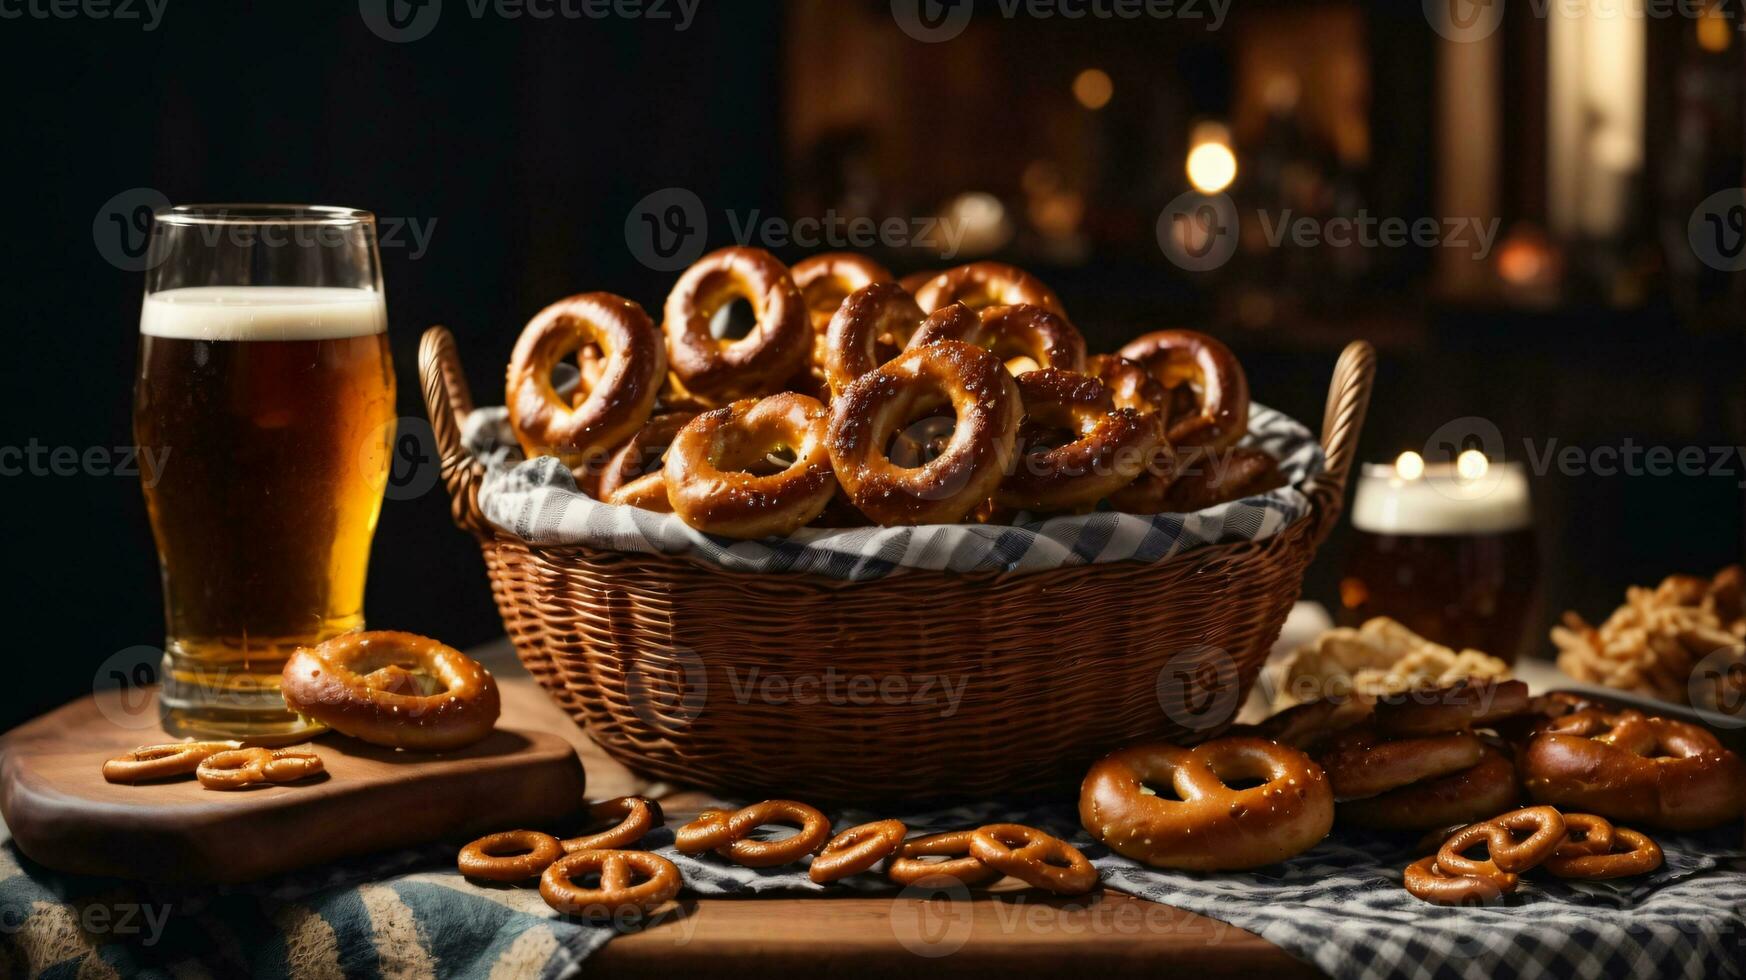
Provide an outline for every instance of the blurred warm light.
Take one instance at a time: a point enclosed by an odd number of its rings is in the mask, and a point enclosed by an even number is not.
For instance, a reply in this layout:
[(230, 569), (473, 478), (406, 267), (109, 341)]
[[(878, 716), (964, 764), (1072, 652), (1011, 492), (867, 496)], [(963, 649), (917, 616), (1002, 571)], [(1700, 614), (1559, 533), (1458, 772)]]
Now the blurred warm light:
[(1395, 469), (1397, 476), (1404, 480), (1410, 481), (1419, 479), (1424, 474), (1425, 464), (1423, 458), (1419, 453), (1410, 450), (1401, 453), (1395, 462)]
[(1221, 143), (1208, 142), (1198, 145), (1190, 151), (1187, 161), (1187, 175), (1193, 187), (1202, 193), (1210, 195), (1222, 192), (1233, 182), (1237, 172), (1237, 161), (1230, 147)]
[(1487, 458), (1480, 450), (1470, 449), (1464, 451), (1458, 455), (1456, 462), (1457, 475), (1462, 479), (1468, 481), (1475, 481), (1484, 477), (1489, 470), (1489, 462)]
[(1072, 89), (1075, 99), (1084, 107), (1091, 110), (1102, 109), (1113, 97), (1113, 81), (1107, 73), (1098, 68), (1087, 68), (1078, 73), (1072, 84)]
[(948, 201), (941, 218), (960, 236), (960, 251), (972, 254), (986, 254), (997, 250), (1006, 244), (1011, 235), (1011, 227), (1005, 207), (997, 197), (987, 192), (973, 191), (959, 194)]
[(1709, 6), (1696, 21), (1697, 40), (1700, 47), (1707, 52), (1716, 53), (1726, 52), (1730, 48), (1732, 39), (1732, 29), (1728, 18), (1718, 2)]
[(1547, 240), (1537, 228), (1522, 226), (1513, 230), (1497, 248), (1496, 263), (1499, 278), (1513, 286), (1523, 287), (1545, 283), (1555, 278), (1555, 257)]

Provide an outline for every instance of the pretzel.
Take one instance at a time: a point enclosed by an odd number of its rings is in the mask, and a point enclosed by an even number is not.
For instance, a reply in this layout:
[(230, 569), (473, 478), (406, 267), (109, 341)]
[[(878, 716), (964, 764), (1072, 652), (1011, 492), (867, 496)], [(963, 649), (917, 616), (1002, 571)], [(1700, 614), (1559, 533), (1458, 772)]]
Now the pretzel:
[(1522, 795), (1511, 758), (1487, 744), (1477, 765), (1443, 776), (1421, 780), (1369, 797), (1342, 801), (1337, 808), (1337, 820), (1341, 823), (1381, 830), (1410, 830), (1449, 826), (1451, 831), (1518, 806)]
[(800, 290), (816, 334), (822, 337), (826, 327), (845, 299), (857, 291), (876, 283), (895, 284), (893, 274), (882, 265), (857, 253), (843, 252), (829, 252), (811, 256), (795, 264), (789, 272), (796, 286)]
[(1746, 805), (1746, 765), (1702, 727), (1628, 710), (1616, 714), (1590, 709), (1543, 722), (1530, 739), (1520, 761), (1528, 794), (1536, 801), (1669, 830), (1698, 830), (1738, 819)]
[(1172, 411), (1167, 421), (1169, 441), (1180, 449), (1228, 449), (1246, 434), (1250, 407), (1248, 383), (1239, 361), (1226, 345), (1207, 335), (1192, 330), (1164, 330), (1143, 335), (1120, 348), (1118, 355), (1137, 362), (1173, 396), (1188, 395), (1182, 400), (1192, 406), (1185, 411)]
[(1165, 439), (1157, 414), (1138, 414), (1131, 409), (1115, 409), (1103, 384), (1094, 378), (1048, 367), (1019, 375), (1016, 384), (1024, 407), (1027, 431), (1038, 437), (1045, 431), (1066, 430), (1072, 441), (1053, 447), (1044, 437), (1027, 444), (1012, 473), (1003, 478), (993, 498), (1002, 506), (1033, 511), (1057, 511), (1087, 508), (1140, 477), (1155, 448)]
[[(1551, 806), (1534, 806), (1520, 809), (1465, 827), (1446, 840), (1437, 853), (1436, 864), (1442, 872), (1458, 876), (1494, 877), (1499, 873), (1519, 874), (1538, 866), (1552, 856), (1566, 837), (1566, 824), (1561, 814)], [(1482, 841), (1487, 845), (1488, 857), (1484, 859), (1468, 858), (1465, 852)], [(1527, 830), (1527, 837), (1518, 841), (1513, 834)]]
[[(510, 424), (527, 457), (555, 455), (567, 465), (585, 470), (597, 465), (611, 449), (636, 431), (651, 413), (668, 365), (660, 336), (647, 314), (634, 302), (609, 293), (595, 292), (570, 296), (542, 309), (524, 328), (513, 351), (507, 374), (506, 397)], [(586, 350), (589, 344), (597, 345), (605, 357), (592, 384), (585, 375), (574, 396), (561, 395), (552, 384), (552, 370), (563, 357)]]
[(1612, 848), (1603, 853), (1551, 857), (1544, 865), (1548, 872), (1560, 878), (1607, 879), (1647, 873), (1660, 867), (1665, 859), (1662, 850), (1657, 843), (1646, 835), (1630, 828), (1614, 827)]
[(888, 819), (854, 826), (834, 836), (819, 852), (809, 866), (808, 875), (813, 882), (823, 884), (866, 871), (896, 852), (902, 844), (907, 828), (901, 821)]
[(1391, 736), (1427, 735), (1468, 730), (1524, 713), (1530, 708), (1526, 684), (1516, 680), (1507, 681), (1463, 679), (1454, 685), (1436, 690), (1425, 690), (1384, 695), (1377, 701), (1374, 712), (1375, 726), (1380, 734)]
[(617, 823), (607, 829), (588, 835), (559, 841), (563, 851), (569, 853), (586, 850), (619, 849), (627, 848), (639, 841), (650, 831), (664, 825), (664, 812), (657, 801), (641, 796), (624, 796), (599, 802), (590, 806), (590, 818), (598, 824), (616, 819)]
[[(909, 347), (920, 347), (943, 339), (960, 340), (990, 349), (1016, 374), (1045, 367), (1082, 373), (1086, 364), (1085, 341), (1078, 331), (1061, 316), (1041, 306), (1022, 304), (982, 307), (976, 316), (945, 319), (930, 318), (909, 340)], [(938, 307), (934, 313), (950, 307)]]
[(1342, 799), (1370, 797), (1423, 780), (1444, 776), (1477, 765), (1483, 756), (1484, 744), (1470, 732), (1390, 740), (1383, 739), (1371, 725), (1362, 725), (1334, 734), (1316, 757), (1325, 770), (1335, 795)]
[(1408, 892), (1425, 901), (1440, 905), (1485, 905), (1515, 891), (1520, 880), (1515, 874), (1501, 873), (1494, 876), (1450, 875), (1439, 870), (1437, 855), (1422, 857), (1407, 867), (1403, 879), (1403, 884)]
[(318, 775), (326, 770), (321, 758), (310, 750), (298, 747), (271, 749), (259, 747), (248, 747), (217, 752), (200, 761), (195, 771), (203, 788), (215, 790), (232, 790), (263, 783), (287, 783)]
[[(748, 396), (773, 392), (807, 365), (813, 345), (813, 331), (805, 301), (786, 268), (766, 250), (746, 247), (727, 247), (704, 256), (683, 273), (666, 300), (663, 324), (676, 401), (692, 399), (707, 407), (718, 407)], [(750, 302), (757, 322), (754, 330), (738, 340), (716, 339), (710, 326), (717, 313), (738, 297)]]
[[(923, 310), (928, 313), (958, 301), (975, 311), (990, 306), (1032, 305), (1040, 307), (1065, 320), (1066, 312), (1057, 297), (1047, 286), (1023, 269), (1000, 262), (980, 261), (941, 271), (910, 290)], [(907, 276), (904, 282), (914, 282)]]
[[(1325, 838), (1334, 820), (1333, 796), (1323, 772), (1309, 757), (1294, 749), (1255, 738), (1227, 737), (1186, 749), (1165, 743), (1144, 744), (1115, 752), (1093, 764), (1080, 789), (1079, 814), (1086, 831), (1116, 852), (1154, 866), (1200, 870), (1221, 870), (1257, 867), (1289, 858)], [(1173, 788), (1180, 800), (1144, 793), (1147, 782)], [(1265, 780), (1253, 788), (1232, 789), (1228, 783), (1248, 779)]]
[(1225, 734), (1263, 738), (1305, 751), (1311, 750), (1332, 734), (1369, 720), (1373, 701), (1364, 695), (1323, 698), (1298, 704), (1275, 713), (1258, 723), (1232, 726)]
[(670, 514), (672, 507), (667, 495), (662, 459), (681, 428), (695, 417), (695, 413), (680, 411), (655, 415), (609, 458), (600, 474), (596, 496), (607, 503), (636, 507)]
[(1087, 893), (1098, 883), (1097, 871), (1078, 849), (1051, 835), (1031, 827), (1014, 823), (997, 823), (983, 826), (972, 832), (969, 843), (970, 854), (994, 870), (1056, 894), (1075, 895)]
[(457, 871), (468, 877), (501, 882), (516, 882), (536, 877), (566, 852), (559, 841), (550, 835), (530, 830), (511, 830), (485, 836), (467, 844), (457, 853)]
[(1171, 513), (1191, 513), (1227, 502), (1261, 494), (1285, 485), (1285, 479), (1279, 469), (1278, 460), (1263, 450), (1246, 446), (1211, 452), (1192, 452), (1176, 444), (1173, 437), (1170, 443), (1181, 452), (1185, 459), (1176, 469), (1175, 476), (1164, 496), (1164, 502)]
[[(996, 355), (974, 345), (948, 340), (909, 350), (855, 381), (832, 403), (828, 441), (831, 460), (840, 483), (857, 509), (884, 525), (902, 525), (957, 522), (992, 495), (1012, 454), (1022, 409), (1018, 388)], [(956, 416), (956, 425), (941, 455), (916, 468), (895, 465), (884, 453), (896, 433), (911, 422), (949, 404)]]
[[(771, 867), (792, 863), (822, 847), (830, 837), (830, 822), (820, 811), (805, 804), (786, 800), (766, 800), (734, 811), (704, 810), (697, 819), (679, 828), (675, 835), (675, 847), (682, 854), (693, 855), (712, 850), (746, 867), (756, 868)], [(787, 823), (800, 827), (797, 833), (775, 841), (756, 840), (749, 837), (753, 830), (766, 823)]]
[(234, 741), (187, 741), (143, 746), (105, 761), (102, 767), (103, 778), (112, 783), (138, 783), (194, 773), (203, 760), (217, 753), (240, 748), (242, 743)]
[(975, 321), (975, 315), (961, 305), (954, 304), (925, 315), (909, 294), (893, 283), (883, 282), (870, 285), (851, 294), (840, 304), (826, 327), (822, 348), (821, 370), (834, 397), (855, 380), (894, 357), (928, 322)]
[(1610, 854), (1615, 837), (1615, 827), (1604, 818), (1594, 814), (1565, 813), (1566, 838), (1555, 850), (1553, 858), (1569, 858)]
[[(683, 882), (679, 869), (669, 860), (651, 852), (600, 849), (579, 851), (558, 857), (540, 875), (539, 892), (548, 905), (562, 914), (603, 917), (650, 911), (677, 896)], [(598, 872), (599, 878), (596, 888), (578, 886), (576, 878)], [(633, 883), (633, 873), (643, 875), (643, 881)]]
[[(282, 669), (281, 688), (288, 708), (343, 733), (377, 745), (426, 751), (445, 751), (463, 747), (490, 735), (500, 711), (500, 697), (493, 676), (475, 660), (434, 639), (399, 631), (371, 631), (342, 634), (313, 647), (297, 647)], [(388, 666), (419, 669), (435, 679), (442, 689), (430, 694), (408, 694), (375, 688), (366, 683), (366, 676)]]
[(1135, 361), (1117, 355), (1097, 354), (1086, 359), (1084, 372), (1103, 381), (1116, 407), (1132, 409), (1139, 412), (1164, 412), (1168, 404), (1168, 397), (1163, 386)]
[[(790, 391), (758, 399), (748, 398), (698, 416), (682, 427), (669, 447), (663, 469), (668, 498), (676, 514), (689, 526), (708, 534), (745, 539), (787, 534), (818, 517), (838, 489), (826, 443), (827, 409), (814, 399)], [(756, 472), (754, 468), (769, 469), (767, 461), (773, 452), (786, 449), (794, 456), (793, 462), (775, 472)]]
[(1556, 662), (1561, 670), (1580, 681), (1644, 693), (1675, 703), (1690, 703), (1723, 713), (1737, 713), (1746, 689), (1746, 614), (1741, 609), (1746, 573), (1737, 565), (1726, 568), (1709, 580), (1687, 575), (1670, 576), (1655, 588), (1628, 588), (1625, 602), (1596, 628), (1574, 612), (1565, 612), (1562, 625), (1552, 628), (1551, 638), (1560, 651)]
[[(961, 830), (926, 836), (903, 842), (894, 856), (887, 860), (886, 874), (893, 883), (903, 887), (922, 884), (934, 879), (951, 879), (966, 885), (982, 883), (1000, 874), (971, 853), (970, 846), (974, 831)], [(923, 857), (944, 857), (942, 861), (924, 861)]]

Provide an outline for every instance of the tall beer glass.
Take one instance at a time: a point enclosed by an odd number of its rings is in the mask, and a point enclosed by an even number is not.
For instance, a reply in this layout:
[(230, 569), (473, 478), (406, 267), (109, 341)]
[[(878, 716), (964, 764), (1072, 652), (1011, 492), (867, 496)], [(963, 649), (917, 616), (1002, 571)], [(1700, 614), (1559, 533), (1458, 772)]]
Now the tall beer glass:
[(295, 736), (306, 724), (287, 710), (279, 692), (279, 672), (293, 648), (363, 627), (363, 600), (369, 551), (391, 462), (396, 398), (373, 214), (350, 209), (281, 205), (180, 206), (157, 213), (150, 245), (133, 409), (145, 496), (160, 558), (167, 632), (160, 709), (165, 728), (178, 735)]

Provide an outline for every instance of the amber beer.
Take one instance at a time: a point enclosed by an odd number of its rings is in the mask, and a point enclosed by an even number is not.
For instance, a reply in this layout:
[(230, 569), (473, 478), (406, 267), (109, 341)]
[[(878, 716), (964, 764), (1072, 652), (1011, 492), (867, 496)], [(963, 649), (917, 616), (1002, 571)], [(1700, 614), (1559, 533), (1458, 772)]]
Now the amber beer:
[(381, 292), (365, 289), (294, 286), (177, 287), (145, 297), (133, 416), (142, 458), (159, 463), (143, 472), (146, 501), (161, 560), (167, 633), (162, 712), (170, 730), (208, 734), (266, 734), (298, 727), (278, 695), (278, 675), (292, 648), (362, 627), (367, 560), (389, 469), (395, 417), (395, 390)]
[(1376, 615), (1393, 617), (1420, 634), (1457, 650), (1474, 648), (1513, 663), (1531, 642), (1530, 630), (1538, 616), (1538, 561), (1526, 480), (1519, 466), (1493, 462), (1479, 478), (1456, 479), (1453, 469), (1434, 465), (1407, 469), (1416, 476), (1405, 479), (1395, 465), (1364, 466), (1353, 502), (1354, 543), (1340, 587), (1343, 625), (1356, 625)]

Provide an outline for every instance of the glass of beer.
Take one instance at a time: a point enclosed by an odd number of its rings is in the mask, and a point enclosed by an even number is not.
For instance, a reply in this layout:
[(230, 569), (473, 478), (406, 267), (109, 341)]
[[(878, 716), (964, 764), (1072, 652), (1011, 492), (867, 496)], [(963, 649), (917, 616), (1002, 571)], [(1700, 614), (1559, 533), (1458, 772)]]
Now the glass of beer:
[(142, 484), (160, 560), (167, 633), (159, 710), (166, 730), (181, 736), (296, 736), (309, 726), (286, 708), (279, 691), (280, 670), (293, 648), (362, 628), (367, 561), (390, 466), (396, 410), (374, 215), (346, 208), (281, 205), (178, 206), (157, 212), (150, 242), (134, 403), (134, 430), (144, 461)]
[(1450, 463), (1426, 463), (1415, 453), (1405, 453), (1396, 463), (1364, 465), (1354, 496), (1352, 512), (1355, 540), (1340, 586), (1342, 625), (1356, 625), (1374, 616), (1391, 616), (1422, 636), (1457, 650), (1477, 649), (1513, 664), (1530, 640), (1530, 630), (1538, 615), (1538, 563), (1526, 474), (1519, 463), (1489, 461), (1478, 451), (1467, 451)]

